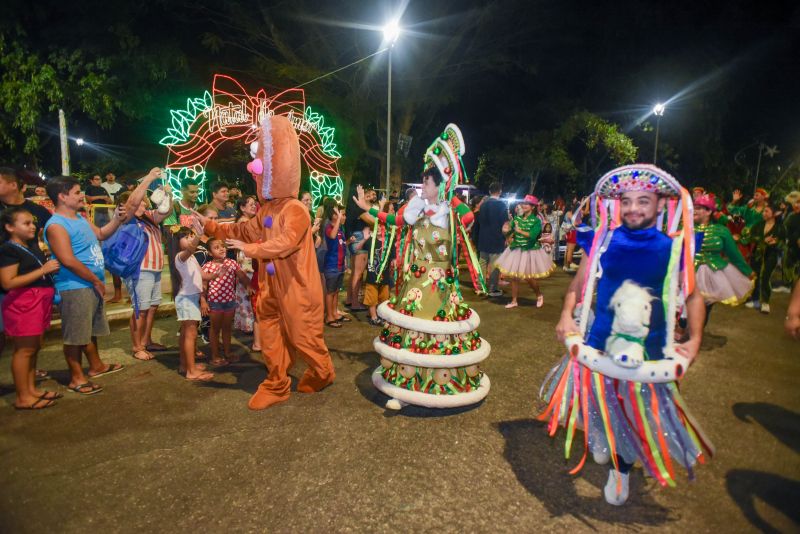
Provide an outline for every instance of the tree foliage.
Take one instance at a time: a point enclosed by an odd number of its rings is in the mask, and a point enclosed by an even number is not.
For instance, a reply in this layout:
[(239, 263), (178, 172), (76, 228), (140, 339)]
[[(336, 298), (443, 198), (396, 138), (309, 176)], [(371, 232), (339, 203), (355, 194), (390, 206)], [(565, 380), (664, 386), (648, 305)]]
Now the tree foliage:
[(536, 191), (555, 195), (567, 193), (577, 193), (586, 189), (601, 171), (614, 165), (630, 163), (636, 160), (638, 150), (630, 137), (620, 131), (619, 126), (592, 113), (581, 110), (573, 113), (554, 129), (520, 134), (510, 144), (493, 150), (481, 158), (477, 178), (485, 187), (486, 175), (509, 182), (529, 179), (529, 192)]
[(20, 149), (27, 154), (37, 154), (40, 148), (40, 131), (45, 120), (53, 123), (53, 113), (62, 107), (68, 115), (79, 110), (103, 128), (112, 126), (122, 104), (117, 97), (118, 79), (110, 74), (108, 61), (101, 58), (90, 58), (78, 50), (55, 49), (46, 54), (40, 54), (27, 48), (22, 41), (0, 34), (0, 111), (3, 123), (11, 125), (12, 129), (0, 129), (0, 143), (11, 149)]

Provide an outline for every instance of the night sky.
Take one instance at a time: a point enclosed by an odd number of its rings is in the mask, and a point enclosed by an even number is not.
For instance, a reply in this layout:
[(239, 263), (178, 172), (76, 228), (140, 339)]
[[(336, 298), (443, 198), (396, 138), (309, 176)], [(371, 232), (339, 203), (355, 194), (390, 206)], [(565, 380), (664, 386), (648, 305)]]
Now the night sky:
[[(665, 2), (563, 0), (559, 1), (510, 0), (493, 3), (461, 1), (397, 2), (238, 2), (256, 21), (262, 11), (287, 37), (288, 47), (322, 49), (310, 73), (323, 73), (366, 56), (381, 47), (380, 25), (394, 13), (402, 11), (401, 23), (406, 30), (393, 52), (395, 122), (409, 105), (421, 108), (408, 131), (414, 139), (406, 169), (416, 168), (424, 148), (448, 121), (461, 125), (467, 142), (466, 167), (474, 173), (479, 155), (504, 146), (521, 134), (554, 128), (574, 110), (584, 109), (620, 125), (640, 148), (640, 160), (651, 161), (653, 134), (637, 125), (657, 101), (669, 102), (661, 124), (661, 139), (679, 155), (671, 171), (689, 183), (738, 181), (746, 171), (732, 164), (735, 153), (756, 141), (778, 146), (780, 154), (765, 164), (765, 172), (776, 175), (800, 154), (800, 4), (791, 1)], [(31, 50), (43, 54), (54, 47), (83, 51), (90, 56), (119, 55), (125, 41), (130, 69), (118, 60), (114, 71), (136, 116), (122, 116), (112, 129), (103, 131), (77, 112), (70, 120), (70, 133), (101, 142), (130, 169), (162, 164), (165, 151), (155, 143), (167, 126), (167, 110), (208, 89), (214, 72), (231, 73), (250, 87), (289, 87), (305, 74), (253, 67), (255, 55), (237, 46), (239, 25), (226, 22), (218, 2), (179, 2), (164, 0), (145, 4), (118, 2), (11, 2), (5, 22)], [(386, 59), (383, 53), (354, 67), (352, 75), (365, 95), (362, 103), (375, 117), (364, 129), (381, 131), (386, 109)], [(344, 102), (346, 88), (328, 80), (306, 86), (307, 99), (323, 108), (337, 127), (357, 129)], [(370, 181), (368, 175), (380, 173), (380, 161), (363, 156), (347, 136), (362, 133), (349, 131), (342, 141), (343, 154), (360, 160), (349, 165), (358, 181)], [(451, 43), (452, 35), (479, 16), (485, 17), (475, 33), (460, 37), (459, 52), (433, 73), (422, 68)], [(49, 174), (58, 169), (57, 144), (51, 137), (58, 118), (51, 112), (42, 125), (41, 165)], [(141, 78), (151, 60), (165, 79), (145, 82)], [(0, 155), (13, 164), (31, 163), (23, 154), (3, 149)], [(211, 48), (203, 37), (208, 33), (224, 35), (230, 44)], [(366, 132), (368, 148), (383, 151), (383, 137)], [(413, 101), (421, 78), (427, 83), (426, 103)], [(262, 42), (256, 52), (274, 60), (277, 56)], [(744, 162), (754, 165), (756, 148), (744, 153)], [(84, 166), (94, 165), (92, 152), (83, 151)]]

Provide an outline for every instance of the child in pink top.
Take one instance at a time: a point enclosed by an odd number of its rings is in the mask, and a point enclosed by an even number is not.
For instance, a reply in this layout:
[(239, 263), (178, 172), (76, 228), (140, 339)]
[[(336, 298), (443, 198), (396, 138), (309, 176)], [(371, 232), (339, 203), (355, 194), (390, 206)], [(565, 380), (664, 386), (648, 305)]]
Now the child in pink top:
[(550, 223), (546, 223), (543, 228), (541, 235), (540, 233), (539, 241), (544, 251), (552, 255), (553, 249), (554, 240), (552, 230), (552, 226)]
[[(223, 241), (218, 239), (210, 239), (207, 244), (212, 260), (204, 264), (202, 268), (203, 272), (218, 275), (213, 280), (209, 280), (206, 284), (206, 293), (207, 311), (211, 320), (211, 324), (209, 333), (212, 357), (210, 364), (214, 366), (223, 366), (229, 363), (238, 361), (238, 357), (231, 354), (230, 347), (233, 318), (238, 305), (236, 299), (236, 285), (237, 279), (246, 287), (250, 288), (250, 281), (247, 276), (236, 261), (226, 257), (227, 250)], [(221, 332), (224, 357), (220, 357), (219, 348), (220, 331)]]

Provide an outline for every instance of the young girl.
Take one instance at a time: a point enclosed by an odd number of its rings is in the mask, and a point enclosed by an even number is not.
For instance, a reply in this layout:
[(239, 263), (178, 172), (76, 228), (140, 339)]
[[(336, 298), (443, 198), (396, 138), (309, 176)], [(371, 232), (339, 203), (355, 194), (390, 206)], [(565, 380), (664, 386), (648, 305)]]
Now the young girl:
[[(231, 354), (230, 348), (232, 324), (237, 305), (235, 293), (237, 280), (251, 292), (250, 280), (236, 261), (226, 257), (227, 250), (223, 240), (212, 238), (207, 243), (212, 259), (201, 267), (203, 272), (214, 277), (207, 281), (206, 304), (202, 311), (207, 311), (211, 318), (210, 341), (212, 357), (210, 364), (216, 367), (224, 366), (229, 363), (238, 361), (238, 357)], [(222, 335), (223, 352), (226, 357), (221, 357), (219, 351), (220, 331)]]
[(542, 250), (544, 250), (547, 254), (552, 256), (552, 253), (554, 241), (552, 230), (552, 223), (546, 223), (539, 238), (539, 242), (541, 245)]
[(518, 306), (517, 300), (520, 280), (526, 280), (537, 295), (536, 308), (543, 307), (544, 299), (539, 287), (538, 279), (550, 276), (555, 267), (549, 254), (543, 251), (539, 239), (541, 233), (542, 221), (534, 211), (535, 207), (538, 203), (538, 199), (532, 195), (527, 195), (520, 205), (522, 215), (515, 216), (510, 225), (504, 225), (504, 232), (512, 238), (511, 244), (506, 249), (497, 261), (497, 266), (500, 272), (511, 279), (512, 299), (506, 308), (514, 308)]
[(324, 234), (326, 245), (323, 274), (325, 281), (325, 311), (326, 315), (325, 324), (333, 328), (342, 328), (342, 321), (337, 317), (338, 293), (343, 281), (345, 266), (345, 237), (340, 225), (345, 221), (345, 211), (343, 206), (337, 207), (335, 203), (325, 205), (324, 220)]
[(60, 266), (56, 260), (47, 261), (38, 246), (28, 246), (36, 236), (36, 228), (32, 214), (21, 206), (5, 209), (0, 216), (0, 240), (4, 242), (0, 247), (0, 284), (7, 293), (2, 302), (2, 315), (6, 335), (12, 339), (14, 350), (12, 357), (12, 373), (16, 390), (15, 409), (44, 409), (55, 404), (55, 400), (62, 397), (61, 393), (37, 390), (34, 384), (36, 357), (41, 347), (42, 336), (49, 326), (54, 295), (54, 285), (50, 274), (58, 270)]
[(186, 227), (181, 227), (176, 234), (180, 252), (176, 255), (175, 265), (179, 280), (176, 286), (180, 288), (175, 298), (175, 307), (178, 320), (181, 324), (180, 333), (180, 371), (186, 373), (187, 380), (196, 381), (207, 381), (213, 378), (213, 373), (206, 372), (202, 365), (195, 363), (197, 331), (198, 325), (201, 320), (201, 308), (208, 307), (202, 294), (204, 275), (194, 255), (199, 241), (199, 236)]

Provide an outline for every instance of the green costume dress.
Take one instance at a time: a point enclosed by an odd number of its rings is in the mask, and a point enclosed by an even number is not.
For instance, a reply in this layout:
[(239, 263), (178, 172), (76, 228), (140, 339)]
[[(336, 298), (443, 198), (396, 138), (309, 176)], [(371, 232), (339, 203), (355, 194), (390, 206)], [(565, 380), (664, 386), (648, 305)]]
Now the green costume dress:
[(695, 256), (694, 263), (696, 271), (696, 286), (703, 296), (706, 304), (721, 303), (735, 306), (745, 302), (753, 290), (753, 282), (749, 277), (753, 272), (740, 252), (729, 230), (720, 224), (712, 223), (707, 225), (699, 225), (695, 227)]
[[(457, 181), (442, 181), (438, 204), (429, 204), (420, 197), (415, 197), (395, 215), (380, 214), (374, 207), (370, 212), (379, 222), (389, 226), (405, 226), (396, 257), (399, 268), (395, 295), (378, 307), (377, 314), (386, 322), (379, 336), (374, 339), (373, 346), (380, 356), (380, 364), (372, 375), (373, 385), (391, 398), (385, 406), (397, 410), (407, 403), (434, 408), (448, 408), (469, 405), (481, 401), (488, 393), (490, 386), (489, 378), (477, 365), (490, 354), (490, 345), (478, 334), (479, 316), (464, 302), (460, 289), (457, 257), (459, 244), (467, 248), (466, 228), (474, 217), (469, 208), (450, 194), (452, 202), (443, 201), (445, 188), (452, 192)], [(426, 154), (426, 164), (430, 169), (434, 161), (444, 178), (461, 176), (458, 148), (463, 152), (463, 141), (457, 127), (449, 124), (444, 134), (436, 140)], [(445, 163), (438, 158), (447, 158)]]
[[(510, 225), (510, 232), (512, 236), (512, 240), (510, 244), (498, 259), (496, 264), (501, 273), (511, 278), (522, 279), (536, 279), (549, 277), (556, 268), (549, 253), (542, 249), (539, 239), (542, 229), (542, 222), (536, 214), (531, 213), (526, 216), (515, 216)], [(524, 232), (529, 235), (523, 235), (520, 231)]]

